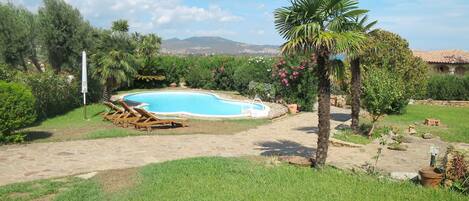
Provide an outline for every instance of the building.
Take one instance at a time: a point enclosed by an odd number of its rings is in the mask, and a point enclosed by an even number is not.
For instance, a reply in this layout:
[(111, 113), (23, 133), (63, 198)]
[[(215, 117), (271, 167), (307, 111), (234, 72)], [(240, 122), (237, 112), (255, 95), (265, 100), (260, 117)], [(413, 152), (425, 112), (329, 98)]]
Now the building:
[(463, 75), (467, 72), (469, 72), (469, 52), (458, 50), (441, 50), (437, 51), (414, 51), (414, 55), (421, 58), (429, 64), (431, 69), (436, 73), (440, 73), (458, 75)]

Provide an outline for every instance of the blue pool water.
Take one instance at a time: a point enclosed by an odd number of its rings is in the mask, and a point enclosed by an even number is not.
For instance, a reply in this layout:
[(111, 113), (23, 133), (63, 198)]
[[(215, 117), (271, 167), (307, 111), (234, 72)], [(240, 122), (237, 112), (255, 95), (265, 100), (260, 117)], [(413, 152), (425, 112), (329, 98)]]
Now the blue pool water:
[(252, 113), (262, 113), (265, 115), (268, 108), (262, 104), (241, 102), (221, 99), (214, 95), (206, 93), (184, 92), (151, 92), (149, 93), (141, 93), (125, 96), (123, 100), (138, 102), (147, 104), (144, 108), (152, 112), (162, 114), (172, 114), (181, 113), (196, 116), (204, 116), (208, 117), (213, 116), (219, 117), (254, 116), (248, 111), (255, 111)]

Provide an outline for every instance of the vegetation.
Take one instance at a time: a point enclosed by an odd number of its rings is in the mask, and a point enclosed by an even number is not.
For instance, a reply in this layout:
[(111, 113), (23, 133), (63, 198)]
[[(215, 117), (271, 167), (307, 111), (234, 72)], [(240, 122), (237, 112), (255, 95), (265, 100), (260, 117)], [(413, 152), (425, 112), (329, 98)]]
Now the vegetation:
[(372, 117), (372, 126), (368, 134), (370, 138), (375, 126), (375, 124), (383, 115), (388, 114), (395, 113), (396, 108), (404, 109), (402, 108), (407, 105), (408, 101), (405, 96), (404, 91), (404, 87), (403, 82), (399, 77), (385, 69), (370, 69), (367, 73), (366, 77), (363, 84), (363, 104), (366, 109)]
[(274, 67), (272, 76), (273, 75), (276, 80), (275, 85), (277, 89), (277, 94), (281, 95), (283, 101), (289, 104), (298, 104), (299, 108), (303, 111), (312, 111), (315, 101), (316, 103), (317, 89), (317, 80), (314, 74), (314, 70), (315, 64), (307, 61), (307, 59), (303, 61), (299, 58), (292, 57), (292, 58), (281, 59)]
[[(361, 96), (362, 80), (361, 82), (362, 77), (361, 68), (361, 59), (360, 59), (362, 52), (349, 53), (349, 57), (351, 58), (350, 64), (351, 78), (351, 88), (350, 92), (351, 98), (351, 116), (352, 120), (351, 123), (351, 127), (355, 132), (359, 132), (359, 117), (361, 105), (360, 100)], [(372, 31), (373, 26), (378, 22), (374, 21), (370, 23), (367, 22), (369, 16), (365, 16), (361, 18), (357, 18), (356, 23), (356, 27), (357, 31), (364, 32), (362, 33), (367, 34)]]
[(385, 68), (392, 72), (396, 73), (400, 78), (401, 80), (405, 80), (405, 87), (404, 91), (406, 96), (410, 98), (417, 97), (425, 93), (425, 88), (427, 83), (428, 65), (421, 59), (414, 56), (412, 50), (410, 49), (407, 41), (398, 35), (384, 30), (375, 30), (369, 34), (368, 44), (364, 50), (361, 61), (366, 71), (371, 68)]
[(0, 46), (0, 60), (11, 66), (16, 68), (21, 67), (24, 71), (28, 71), (27, 61), (30, 59), (38, 71), (42, 71), (39, 63), (38, 62), (38, 56), (36, 50), (38, 37), (37, 22), (33, 14), (21, 7), (16, 7), (10, 3), (5, 4), (0, 4), (0, 18), (2, 19), (0, 23)]
[(363, 45), (365, 37), (362, 33), (354, 30), (352, 20), (368, 12), (367, 10), (362, 10), (358, 8), (358, 2), (354, 0), (294, 0), (291, 6), (280, 8), (275, 11), (275, 23), (278, 31), (287, 42), (282, 45), (282, 53), (298, 53), (303, 54), (313, 53), (314, 57), (312, 60), (317, 63), (318, 95), (319, 104), (318, 117), (319, 115), (318, 149), (316, 153), (316, 166), (320, 167), (325, 164), (327, 155), (330, 131), (330, 106), (331, 84), (330, 77), (331, 73), (329, 61), (330, 55), (352, 52), (357, 52)]
[[(467, 200), (466, 196), (445, 190), (423, 188), (407, 182), (397, 182), (386, 179), (378, 179), (372, 176), (348, 172), (327, 167), (322, 171), (312, 171), (307, 168), (299, 168), (283, 164), (276, 164), (265, 158), (247, 159), (207, 158), (194, 158), (149, 165), (137, 170), (132, 169), (115, 171), (103, 172), (90, 180), (83, 180), (75, 178), (55, 179), (16, 184), (0, 187), (0, 200), (32, 200), (46, 197), (57, 200), (159, 200), (305, 200), (347, 200), (351, 198), (358, 200)], [(270, 189), (283, 189), (274, 192)]]
[(73, 67), (78, 68), (80, 60), (81, 51), (89, 48), (93, 43), (90, 41), (93, 30), (89, 23), (85, 22), (78, 9), (74, 8), (63, 0), (44, 0), (44, 6), (38, 9), (38, 18), (41, 36), (46, 54), (51, 66), (57, 74), (61, 71), (65, 63), (74, 70)]
[[(422, 105), (409, 105), (404, 114), (397, 114), (384, 117), (378, 124), (379, 128), (385, 126), (392, 127), (397, 127), (402, 131), (406, 129), (411, 125), (415, 125), (418, 135), (429, 133), (441, 137), (443, 141), (469, 143), (469, 124), (467, 124), (467, 120), (469, 117), (469, 108), (465, 107), (436, 106)], [(435, 127), (431, 127), (423, 125), (424, 120), (428, 118), (433, 118), (441, 120), (443, 126)]]
[(8, 83), (1, 81), (0, 82), (0, 143), (13, 141), (14, 142), (22, 141), (22, 135), (12, 135), (13, 132), (23, 127), (28, 126), (34, 122), (36, 118), (36, 115), (34, 109), (35, 100), (30, 90), (26, 87), (22, 85), (13, 83)]
[(427, 98), (435, 100), (469, 100), (469, 75), (462, 77), (451, 75), (434, 75), (429, 79), (428, 83), (426, 96), (422, 98)]

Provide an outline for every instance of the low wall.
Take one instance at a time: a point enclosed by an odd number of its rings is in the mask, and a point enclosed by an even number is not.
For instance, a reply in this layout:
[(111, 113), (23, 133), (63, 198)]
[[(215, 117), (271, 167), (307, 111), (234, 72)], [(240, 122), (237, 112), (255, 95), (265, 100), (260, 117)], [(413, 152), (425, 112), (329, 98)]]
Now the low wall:
[(431, 105), (441, 105), (446, 106), (463, 107), (469, 107), (469, 101), (450, 101), (432, 100), (414, 100), (413, 102), (414, 104)]

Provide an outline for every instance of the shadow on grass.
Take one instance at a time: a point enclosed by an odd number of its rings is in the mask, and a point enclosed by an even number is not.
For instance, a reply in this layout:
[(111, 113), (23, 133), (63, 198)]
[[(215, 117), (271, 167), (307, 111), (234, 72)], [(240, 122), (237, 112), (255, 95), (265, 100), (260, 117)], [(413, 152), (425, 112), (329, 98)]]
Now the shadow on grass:
[(53, 134), (51, 132), (41, 131), (25, 131), (27, 132), (22, 132), (26, 135), (25, 140), (26, 142), (30, 142), (42, 139), (45, 139), (51, 137)]
[(281, 140), (277, 141), (267, 141), (256, 144), (261, 147), (259, 148), (262, 152), (261, 155), (264, 156), (296, 156), (309, 157), (315, 154), (316, 150), (312, 148), (304, 146), (296, 142), (291, 141), (287, 140)]

